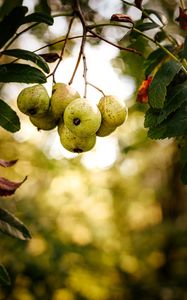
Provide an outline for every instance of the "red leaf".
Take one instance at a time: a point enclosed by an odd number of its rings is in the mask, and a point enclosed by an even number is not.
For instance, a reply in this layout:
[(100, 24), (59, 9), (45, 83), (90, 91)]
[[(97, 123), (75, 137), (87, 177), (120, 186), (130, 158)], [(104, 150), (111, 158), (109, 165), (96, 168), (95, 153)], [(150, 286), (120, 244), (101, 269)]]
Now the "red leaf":
[(8, 196), (14, 194), (17, 188), (19, 188), (22, 183), (28, 178), (26, 176), (23, 181), (19, 182), (14, 182), (2, 177), (0, 177), (0, 196)]
[(147, 103), (148, 101), (148, 89), (152, 80), (152, 76), (150, 76), (145, 80), (143, 80), (138, 90), (137, 98), (137, 102), (143, 103)]
[(0, 159), (0, 166), (4, 167), (7, 168), (5, 167), (10, 167), (14, 165), (17, 161), (18, 160), (14, 160), (8, 161)]
[(44, 54), (40, 54), (40, 55), (46, 62), (50, 63), (55, 62), (58, 58), (59, 60), (59, 55), (56, 53), (48, 53)]
[(112, 15), (110, 20), (112, 21), (125, 22), (134, 24), (133, 23), (133, 22), (131, 18), (132, 17), (127, 16), (129, 15), (123, 14), (114, 14)]
[(181, 29), (186, 30), (187, 30), (187, 10), (185, 9), (181, 9), (183, 8), (179, 7), (179, 15), (177, 19), (175, 20), (178, 21), (181, 28)]

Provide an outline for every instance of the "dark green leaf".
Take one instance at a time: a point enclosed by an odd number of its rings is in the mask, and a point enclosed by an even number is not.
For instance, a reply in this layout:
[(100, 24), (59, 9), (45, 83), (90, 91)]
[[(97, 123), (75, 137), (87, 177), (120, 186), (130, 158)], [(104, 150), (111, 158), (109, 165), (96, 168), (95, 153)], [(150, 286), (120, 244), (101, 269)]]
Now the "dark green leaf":
[(181, 139), (182, 139), (181, 143), (185, 145), (182, 146), (181, 153), (181, 162), (183, 166), (186, 162), (187, 164), (187, 140), (185, 144), (184, 143), (184, 139), (186, 138), (182, 137)]
[(162, 24), (165, 24), (163, 20), (163, 15), (159, 12), (155, 10), (151, 9), (146, 9), (142, 12), (146, 12), (148, 15), (153, 14), (159, 19)]
[(167, 118), (169, 114), (176, 111), (184, 102), (187, 102), (187, 81), (185, 82), (177, 85), (172, 88), (166, 98), (165, 104), (158, 117), (158, 124), (162, 122)]
[(164, 104), (166, 94), (167, 90), (167, 87), (170, 83), (174, 77), (179, 71), (181, 67), (181, 65), (177, 62), (173, 60), (170, 60), (163, 64), (159, 69), (153, 79), (151, 83), (148, 91), (149, 101), (150, 105), (154, 108), (162, 108)]
[(14, 35), (21, 24), (23, 23), (24, 17), (28, 10), (28, 8), (24, 6), (18, 6), (20, 7), (15, 7), (8, 15), (4, 17), (2, 21), (0, 23), (0, 48), (4, 46), (9, 39)]
[(47, 13), (49, 15), (51, 14), (51, 10), (49, 4), (48, 6), (48, 1), (46, 0), (39, 0), (38, 4), (35, 6), (35, 11), (39, 11)]
[(46, 76), (38, 69), (25, 64), (19, 64), (13, 63), (15, 64), (6, 64), (0, 65), (0, 82), (15, 82), (34, 83), (45, 83), (46, 81)]
[(163, 122), (159, 125), (155, 127), (149, 129), (148, 134), (149, 137), (155, 139), (161, 139), (180, 136), (185, 135), (187, 134), (187, 104), (186, 104), (182, 106), (177, 110), (177, 111), (169, 116), (168, 119)]
[(49, 73), (50, 71), (48, 65), (42, 57), (38, 55), (33, 52), (27, 50), (19, 49), (9, 49), (11, 50), (6, 50), (2, 52), (2, 54), (15, 57), (18, 58), (26, 60), (29, 60), (33, 62), (38, 65), (38, 66), (44, 70), (44, 72)]
[(18, 117), (15, 111), (7, 104), (2, 100), (0, 98), (0, 126), (1, 126), (5, 129), (11, 132), (15, 132), (19, 130), (20, 128), (20, 122)]
[(184, 42), (184, 46), (182, 54), (182, 58), (187, 59), (187, 35)]
[(145, 31), (153, 29), (159, 27), (159, 25), (155, 23), (149, 22), (145, 23), (143, 23), (138, 26), (137, 25), (137, 29), (139, 29), (141, 31)]
[(3, 233), (19, 239), (24, 240), (29, 240), (31, 237), (31, 235), (29, 231), (22, 222), (13, 215), (8, 212), (8, 211), (1, 208), (0, 209), (0, 231), (4, 232)]
[(29, 15), (27, 15), (24, 19), (24, 23), (36, 22), (39, 23), (45, 23), (49, 25), (53, 25), (54, 20), (53, 19), (50, 15), (40, 12), (36, 12), (34, 13), (33, 13)]
[(163, 50), (159, 48), (152, 52), (151, 53), (147, 58), (144, 63), (145, 72), (145, 76), (148, 76), (154, 69), (162, 60), (166, 55), (165, 51), (163, 51)]
[(145, 115), (144, 126), (146, 128), (150, 127), (154, 127), (158, 124), (158, 120), (159, 112), (151, 108), (150, 108), (146, 111)]
[(9, 275), (7, 271), (3, 265), (1, 263), (0, 266), (0, 285), (10, 285), (11, 282), (10, 279)]
[(15, 7), (20, 6), (22, 5), (23, 1), (24, 0), (16, 0), (12, 1), (8, 0), (4, 0), (4, 1), (0, 9), (0, 18), (2, 19), (4, 16), (9, 14), (11, 10), (13, 10)]

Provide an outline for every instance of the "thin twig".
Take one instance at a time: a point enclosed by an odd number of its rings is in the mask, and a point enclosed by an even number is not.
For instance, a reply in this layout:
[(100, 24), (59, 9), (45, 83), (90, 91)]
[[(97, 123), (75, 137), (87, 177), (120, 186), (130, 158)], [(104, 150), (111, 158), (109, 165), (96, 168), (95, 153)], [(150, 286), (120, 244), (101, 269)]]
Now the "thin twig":
[(105, 96), (105, 94), (100, 88), (93, 84), (87, 81), (87, 85), (89, 85), (97, 90), (104, 96)]
[(135, 53), (135, 54), (142, 55), (142, 53), (137, 50), (133, 48), (125, 47), (123, 47), (112, 42), (106, 39), (100, 35), (96, 33), (92, 30), (88, 28), (87, 27), (87, 31), (91, 33), (93, 35), (101, 40), (102, 40), (111, 45), (112, 46), (113, 46), (119, 49), (120, 50), (122, 50)]
[(55, 82), (55, 73), (57, 69), (63, 58), (64, 53), (65, 49), (68, 39), (71, 29), (75, 16), (73, 16), (70, 21), (68, 28), (68, 29), (65, 40), (64, 41), (63, 47), (62, 47), (60, 55), (58, 59), (58, 61), (52, 73), (48, 75), (48, 77), (53, 76), (53, 82)]

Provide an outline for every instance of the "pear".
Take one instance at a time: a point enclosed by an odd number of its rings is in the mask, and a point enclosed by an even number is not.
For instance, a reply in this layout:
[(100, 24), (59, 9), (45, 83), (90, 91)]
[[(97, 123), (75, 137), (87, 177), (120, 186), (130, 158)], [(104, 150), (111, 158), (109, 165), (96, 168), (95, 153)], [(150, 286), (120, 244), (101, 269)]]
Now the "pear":
[(115, 131), (116, 127), (109, 127), (109, 126), (106, 122), (102, 120), (101, 124), (97, 132), (96, 131), (96, 135), (100, 137), (104, 137), (109, 135), (113, 132)]
[(96, 142), (96, 136), (95, 134), (85, 138), (86, 137), (79, 137), (74, 134), (62, 123), (60, 123), (58, 127), (58, 131), (61, 143), (64, 148), (71, 152), (78, 153), (86, 152), (87, 151), (91, 150), (94, 146)]
[(72, 101), (80, 97), (79, 93), (69, 85), (64, 83), (55, 83), (52, 90), (51, 103), (51, 107), (53, 115), (57, 118), (63, 117), (62, 116), (67, 105)]
[(78, 98), (70, 103), (66, 108), (64, 112), (64, 121), (65, 125), (71, 132), (80, 137), (87, 137), (96, 133), (100, 126), (101, 122), (101, 114), (97, 106), (98, 105), (93, 104), (85, 98)]
[(29, 117), (32, 124), (38, 128), (38, 130), (42, 129), (43, 130), (50, 130), (54, 129), (57, 125), (58, 121), (58, 119), (54, 118), (53, 113), (52, 115), (51, 109), (44, 114), (40, 116), (31, 116)]
[(43, 85), (38, 84), (38, 85), (31, 86), (23, 89), (18, 96), (17, 101), (17, 105), (20, 111), (25, 114), (31, 116), (36, 116), (44, 114), (49, 108), (50, 103), (50, 99), (48, 94), (47, 91)]
[(110, 127), (117, 127), (121, 125), (125, 122), (127, 114), (127, 109), (125, 104), (119, 101), (119, 100), (117, 97), (110, 95), (106, 96), (103, 96), (100, 100), (98, 104), (98, 107), (100, 111), (102, 116), (102, 120)]

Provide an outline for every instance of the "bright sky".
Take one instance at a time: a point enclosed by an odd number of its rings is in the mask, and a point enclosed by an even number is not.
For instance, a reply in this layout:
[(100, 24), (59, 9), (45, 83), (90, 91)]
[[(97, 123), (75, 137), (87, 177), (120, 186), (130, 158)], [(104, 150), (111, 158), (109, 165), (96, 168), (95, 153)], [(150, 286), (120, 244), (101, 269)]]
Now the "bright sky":
[[(118, 49), (103, 42), (99, 45), (94, 47), (87, 44), (85, 49), (88, 69), (88, 81), (97, 86), (104, 91), (105, 94), (110, 94), (115, 95), (124, 101), (133, 93), (134, 88), (133, 81), (127, 76), (120, 77), (111, 65), (111, 60), (118, 54)], [(72, 158), (78, 154), (73, 154), (65, 150), (60, 143), (58, 135), (56, 130), (49, 132), (42, 131), (38, 132), (36, 128), (29, 122), (28, 117), (18, 112), (19, 116), (22, 120), (21, 130), (14, 135), (16, 139), (23, 142), (28, 140), (34, 143), (45, 151), (49, 158), (62, 159), (63, 157)], [(118, 150), (116, 134), (114, 133), (109, 136), (104, 138), (97, 138), (97, 142), (94, 149), (82, 155), (82, 161), (88, 168), (92, 168), (96, 167), (103, 168), (110, 166), (116, 159)], [(76, 61), (79, 50), (79, 43), (74, 49), (71, 57), (67, 58), (60, 64), (55, 77), (57, 82), (64, 82), (68, 83), (71, 77)], [(3, 87), (3, 94), (6, 100), (7, 99), (15, 101), (19, 92), (28, 85), (22, 84), (13, 84), (11, 83)], [(25, 45), (33, 48), (29, 50), (35, 50), (41, 46), (41, 42), (29, 33), (25, 33), (20, 41), (22, 47), (25, 49)], [(83, 68), (81, 62), (72, 85), (83, 97), (84, 82), (83, 77)], [(92, 87), (88, 87), (87, 98), (97, 103), (102, 95), (97, 90)], [(60, 22), (64, 22), (61, 18), (56, 18), (54, 26), (50, 29), (53, 34), (58, 34), (58, 28), (64, 28), (64, 26), (59, 26)], [(111, 12), (111, 6), (107, 11), (106, 7), (108, 2), (104, 0), (100, 3), (101, 11), (105, 16)], [(51, 79), (45, 86), (48, 90), (49, 94), (51, 94)], [(118, 9), (120, 1), (116, 1), (114, 7)], [(92, 6), (96, 5), (97, 1), (92, 0), (91, 2)], [(26, 39), (30, 42), (25, 44)], [(28, 5), (27, 0), (24, 5)]]

